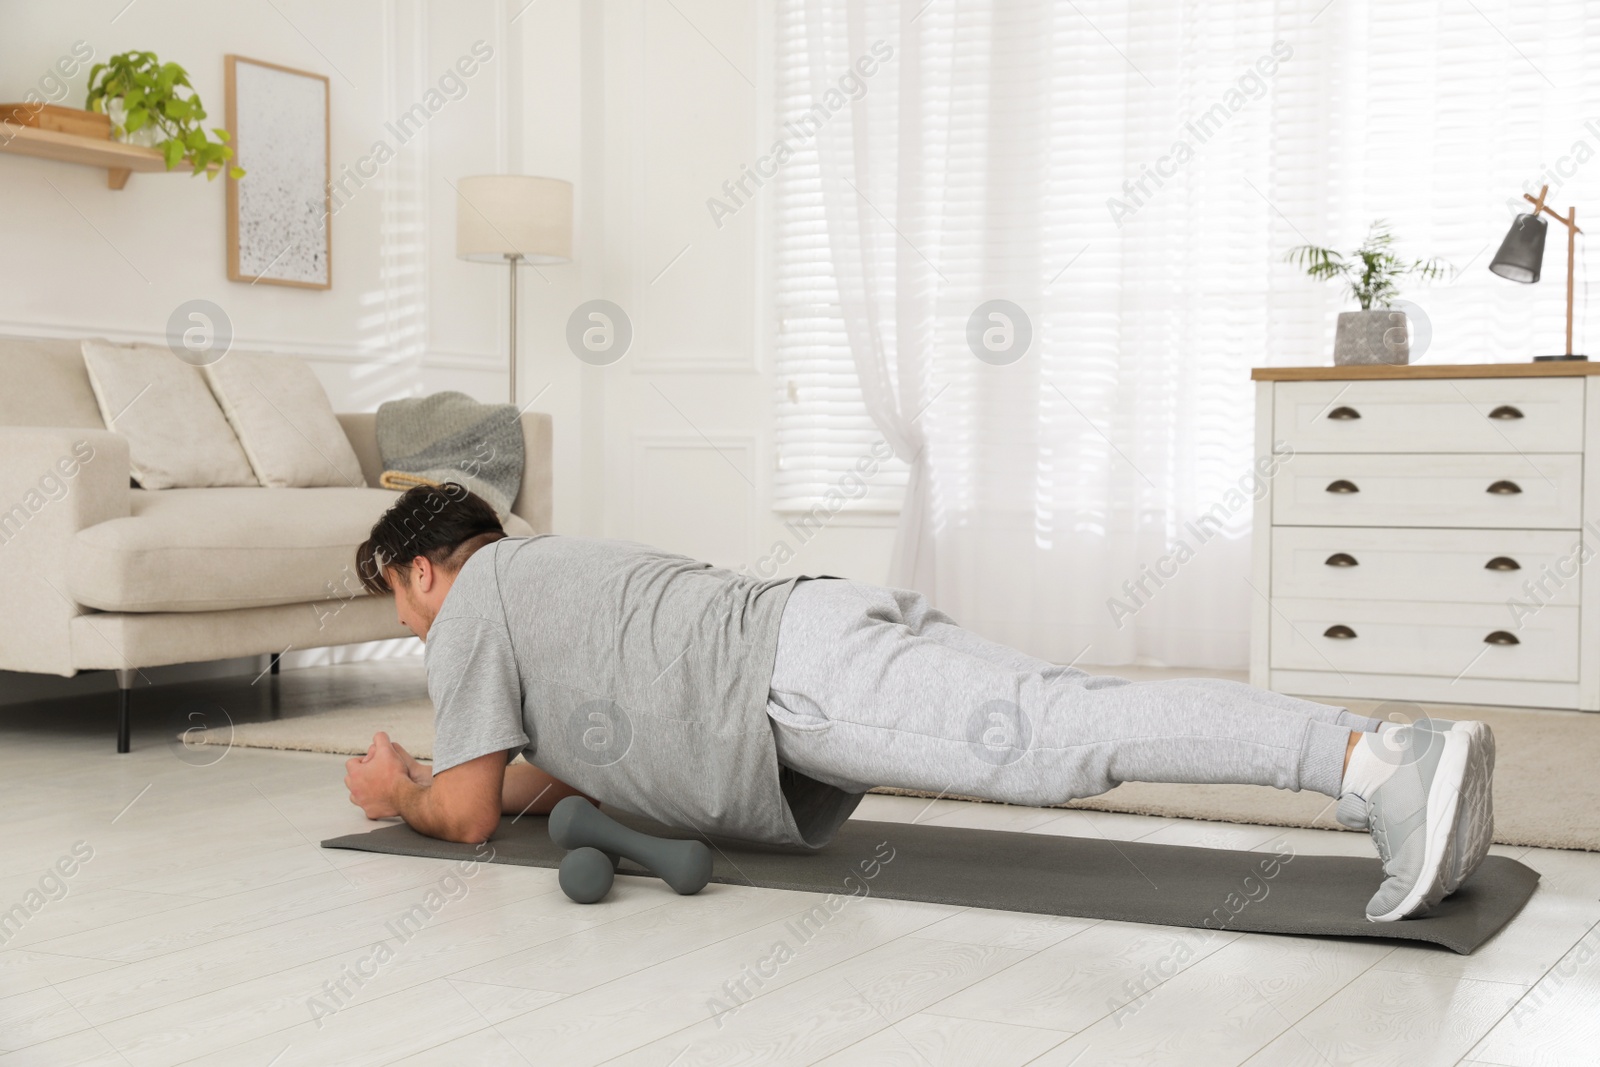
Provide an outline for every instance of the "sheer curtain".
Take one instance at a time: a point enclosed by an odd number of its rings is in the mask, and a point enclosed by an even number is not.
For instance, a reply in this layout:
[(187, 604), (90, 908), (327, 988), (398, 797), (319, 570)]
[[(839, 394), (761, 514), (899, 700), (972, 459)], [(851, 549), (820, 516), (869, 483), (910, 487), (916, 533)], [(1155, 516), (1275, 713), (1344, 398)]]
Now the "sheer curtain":
[[(1247, 663), (1253, 446), (1253, 366), (1330, 363), (1334, 314), (1355, 305), (1283, 262), (1287, 249), (1306, 242), (1353, 248), (1376, 218), (1390, 221), (1403, 255), (1444, 257), (1462, 272), (1451, 281), (1401, 287), (1419, 321), (1417, 362), (1519, 361), (1563, 349), (1564, 257), (1550, 253), (1542, 285), (1515, 286), (1484, 269), (1524, 192), (1549, 181), (1553, 206), (1597, 204), (1600, 170), (1600, 8), (1579, 3), (1274, 0), (1228, 3), (779, 0), (776, 61), (779, 139), (788, 149), (777, 172), (776, 283), (781, 323), (810, 322), (809, 366), (855, 370), (854, 403), (910, 466), (890, 582), (919, 589), (966, 627), (1056, 661), (1241, 668)], [(791, 383), (780, 404), (779, 452), (824, 477), (830, 460), (815, 444), (814, 421), (850, 405), (809, 408)], [(1580, 262), (1578, 351), (1587, 278)]]

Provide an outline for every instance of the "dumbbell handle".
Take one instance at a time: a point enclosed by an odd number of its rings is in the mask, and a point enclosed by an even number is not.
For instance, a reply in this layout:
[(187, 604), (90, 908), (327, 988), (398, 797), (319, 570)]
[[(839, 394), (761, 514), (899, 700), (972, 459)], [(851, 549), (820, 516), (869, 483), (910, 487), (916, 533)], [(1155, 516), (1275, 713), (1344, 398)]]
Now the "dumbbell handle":
[(620, 824), (579, 796), (569, 796), (556, 804), (551, 810), (548, 822), (551, 837), (559, 847), (571, 850), (584, 847), (592, 847), (628, 858), (660, 877), (679, 894), (690, 895), (704, 888), (713, 872), (710, 849), (700, 840), (672, 840), (647, 835)]

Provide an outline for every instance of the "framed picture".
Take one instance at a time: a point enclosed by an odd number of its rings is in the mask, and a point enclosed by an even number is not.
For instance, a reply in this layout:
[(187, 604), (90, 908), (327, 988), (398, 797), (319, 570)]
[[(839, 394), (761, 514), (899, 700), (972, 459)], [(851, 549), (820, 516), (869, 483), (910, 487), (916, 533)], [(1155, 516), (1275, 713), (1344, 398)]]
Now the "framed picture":
[(236, 55), (226, 55), (226, 123), (237, 164), (247, 172), (242, 179), (227, 178), (228, 277), (234, 281), (320, 289), (331, 288), (329, 81), (328, 77)]

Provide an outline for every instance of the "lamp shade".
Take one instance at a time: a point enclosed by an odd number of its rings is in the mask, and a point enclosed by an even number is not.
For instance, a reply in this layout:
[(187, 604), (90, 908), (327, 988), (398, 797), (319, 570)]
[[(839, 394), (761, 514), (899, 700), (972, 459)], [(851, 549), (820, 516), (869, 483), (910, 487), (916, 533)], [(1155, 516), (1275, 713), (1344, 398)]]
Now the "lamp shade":
[(1493, 273), (1516, 282), (1534, 283), (1539, 280), (1548, 224), (1545, 220), (1533, 214), (1523, 213), (1517, 216), (1489, 267)]
[(531, 263), (563, 263), (571, 260), (573, 205), (573, 188), (570, 182), (550, 178), (515, 175), (486, 175), (461, 178), (457, 184), (457, 257), (484, 262), (503, 262), (509, 256), (519, 256)]

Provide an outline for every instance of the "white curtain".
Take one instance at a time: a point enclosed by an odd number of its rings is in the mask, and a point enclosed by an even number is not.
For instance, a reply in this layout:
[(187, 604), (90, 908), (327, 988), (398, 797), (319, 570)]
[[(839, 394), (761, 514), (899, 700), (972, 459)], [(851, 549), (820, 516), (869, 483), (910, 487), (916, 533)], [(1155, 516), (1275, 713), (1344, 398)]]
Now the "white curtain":
[[(1548, 180), (1556, 209), (1600, 200), (1600, 10), (1579, 3), (1263, 0), (1245, 3), (779, 0), (778, 117), (793, 150), (781, 203), (798, 205), (812, 182), (826, 239), (779, 220), (779, 292), (787, 269), (818, 274), (784, 239), (827, 258), (831, 292), (868, 415), (910, 468), (890, 582), (919, 589), (970, 629), (1060, 662), (1241, 668), (1248, 660), (1250, 549), (1254, 446), (1252, 366), (1330, 363), (1334, 314), (1355, 306), (1341, 290), (1306, 279), (1283, 256), (1302, 242), (1353, 248), (1376, 218), (1390, 221), (1405, 256), (1442, 256), (1462, 271), (1454, 281), (1403, 285), (1428, 362), (1518, 361), (1563, 348), (1565, 264), (1555, 224), (1543, 284), (1518, 287), (1485, 270), (1523, 192)], [(1006, 363), (1006, 328), (1032, 334), (1022, 358)], [(999, 350), (969, 344), (975, 309), (1006, 300), (975, 326)]]

